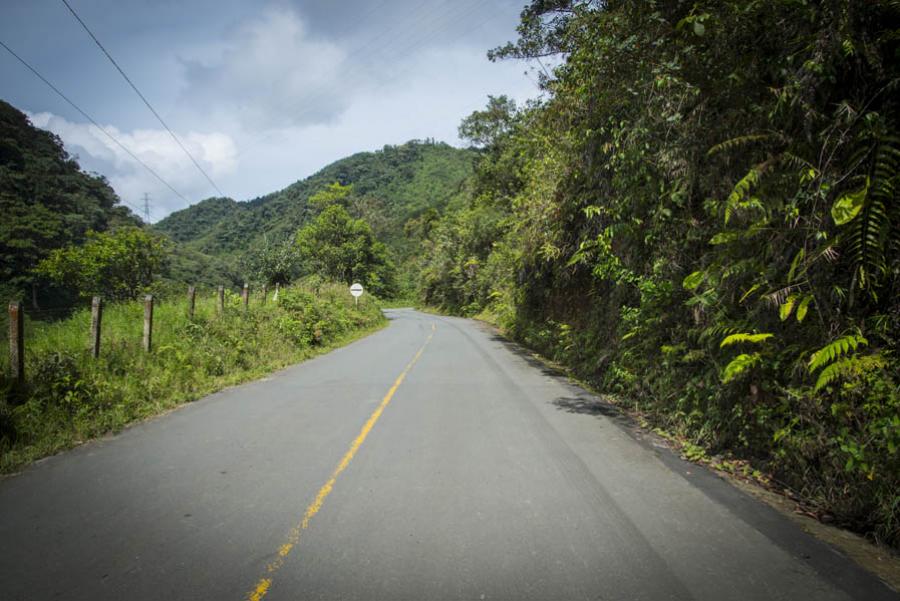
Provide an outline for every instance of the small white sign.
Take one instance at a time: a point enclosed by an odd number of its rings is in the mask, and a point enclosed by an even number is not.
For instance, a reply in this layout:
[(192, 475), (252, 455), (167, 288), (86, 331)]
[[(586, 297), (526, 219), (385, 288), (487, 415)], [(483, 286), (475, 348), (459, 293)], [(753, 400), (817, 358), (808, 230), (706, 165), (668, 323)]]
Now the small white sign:
[(363, 294), (364, 290), (363, 286), (358, 283), (354, 283), (350, 288), (350, 292), (353, 297), (359, 297)]

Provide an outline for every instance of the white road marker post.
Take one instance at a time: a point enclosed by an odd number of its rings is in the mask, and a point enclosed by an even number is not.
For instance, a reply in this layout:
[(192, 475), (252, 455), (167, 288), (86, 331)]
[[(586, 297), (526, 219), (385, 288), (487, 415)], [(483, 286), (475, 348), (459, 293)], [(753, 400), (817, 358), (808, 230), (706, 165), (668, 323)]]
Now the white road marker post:
[(354, 283), (350, 288), (350, 294), (354, 297), (355, 301), (355, 305), (358, 309), (359, 297), (363, 294), (364, 290), (363, 286), (358, 283)]

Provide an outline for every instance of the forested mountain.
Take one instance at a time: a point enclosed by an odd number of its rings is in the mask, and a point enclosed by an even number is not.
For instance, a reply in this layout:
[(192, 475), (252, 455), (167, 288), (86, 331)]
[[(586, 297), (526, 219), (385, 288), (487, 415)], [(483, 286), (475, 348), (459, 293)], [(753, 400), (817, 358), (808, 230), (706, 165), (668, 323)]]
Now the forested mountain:
[[(331, 164), (314, 175), (275, 193), (244, 203), (225, 198), (211, 198), (173, 214), (155, 225), (152, 230), (171, 239), (158, 275), (165, 282), (234, 285), (258, 277), (247, 266), (247, 257), (255, 250), (293, 239), (300, 227), (312, 220), (324, 207), (310, 205), (308, 198), (336, 183), (348, 186), (349, 195), (341, 201), (351, 217), (364, 220), (372, 230), (372, 235), (390, 250), (384, 259), (403, 268), (418, 246), (405, 235), (404, 227), (411, 219), (430, 220), (453, 198), (459, 198), (472, 173), (474, 152), (431, 141), (413, 141), (399, 146), (386, 146), (381, 151), (360, 153)], [(141, 221), (118, 202), (118, 197), (103, 177), (83, 172), (55, 135), (32, 126), (25, 115), (5, 102), (0, 102), (0, 208), (4, 217), (0, 226), (0, 293), (5, 298), (29, 298), (33, 305), (63, 306), (72, 303), (79, 291), (66, 292), (36, 274), (35, 267), (55, 249), (74, 248), (86, 243), (88, 231), (103, 232), (122, 226), (142, 226)]]
[(32, 297), (32, 287), (37, 281), (31, 270), (54, 249), (83, 242), (89, 230), (102, 231), (116, 225), (140, 223), (127, 208), (119, 205), (117, 196), (103, 177), (84, 173), (68, 154), (57, 136), (32, 126), (26, 115), (0, 99), (0, 231), (0, 298)]
[(405, 223), (431, 209), (440, 210), (453, 198), (459, 195), (471, 174), (474, 155), (473, 151), (457, 149), (443, 143), (412, 141), (398, 146), (386, 146), (380, 151), (358, 153), (327, 166), (317, 173), (282, 190), (247, 202), (237, 202), (227, 199), (208, 199), (170, 215), (156, 224), (154, 228), (189, 247), (208, 254), (238, 258), (254, 246), (262, 244), (262, 239), (281, 240), (292, 238), (298, 229), (319, 211), (307, 201), (310, 197), (335, 182), (353, 188), (347, 201), (350, 212), (369, 223), (375, 236), (390, 247), (401, 262), (411, 249), (402, 231)]
[(485, 311), (516, 337), (563, 363), (697, 448), (753, 460), (820, 514), (900, 546), (900, 145), (900, 9), (897, 2), (690, 1), (533, 1), (523, 11), (518, 40), (489, 53), (492, 59), (557, 57), (559, 67), (543, 73), (544, 100), (520, 109), (503, 97), (466, 119), (459, 131), (483, 149), (471, 197), (422, 233), (421, 292), (425, 302), (468, 315)]
[[(125, 228), (143, 227), (141, 220), (122, 204), (104, 177), (82, 171), (76, 160), (69, 156), (58, 137), (31, 124), (26, 115), (7, 103), (0, 100), (0, 247), (0, 297), (4, 301), (15, 298), (28, 299), (29, 310), (54, 308), (63, 309), (71, 305), (84, 291), (57, 285), (36, 273), (37, 264), (57, 250), (77, 248), (89, 240), (88, 232), (104, 232)], [(240, 274), (230, 270), (223, 261), (177, 244), (166, 245), (165, 259), (154, 279), (172, 282), (188, 282), (200, 284), (233, 284), (241, 281)]]

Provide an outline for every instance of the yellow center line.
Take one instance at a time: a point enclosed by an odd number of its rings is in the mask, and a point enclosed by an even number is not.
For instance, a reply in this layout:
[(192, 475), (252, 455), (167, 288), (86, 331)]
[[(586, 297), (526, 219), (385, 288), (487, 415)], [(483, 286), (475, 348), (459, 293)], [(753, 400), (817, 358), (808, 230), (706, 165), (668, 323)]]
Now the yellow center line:
[(299, 543), (302, 531), (307, 529), (312, 519), (320, 510), (325, 500), (332, 491), (337, 478), (348, 466), (411, 369), (421, 356), (434, 334), (436, 327), (432, 322), (431, 332), (419, 350), (395, 381), (379, 405), (370, 416), (333, 472), (330, 478), (319, 490), (314, 500), (307, 508), (301, 521), (290, 530), (285, 543), (279, 547), (277, 557), (266, 566), (266, 575), (261, 578), (253, 589), (247, 595), (248, 601), (261, 601), (266, 595), (271, 585), (274, 575), (284, 564), (286, 558)]

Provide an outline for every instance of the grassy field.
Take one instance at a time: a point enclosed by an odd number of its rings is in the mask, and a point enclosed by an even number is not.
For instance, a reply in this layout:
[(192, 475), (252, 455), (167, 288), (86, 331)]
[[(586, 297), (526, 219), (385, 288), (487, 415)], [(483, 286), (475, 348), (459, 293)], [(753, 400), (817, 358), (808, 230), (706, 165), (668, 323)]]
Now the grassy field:
[[(152, 353), (145, 353), (142, 348), (143, 302), (118, 303), (104, 307), (100, 359), (91, 358), (89, 338), (90, 311), (87, 307), (57, 321), (26, 321), (26, 384), (17, 386), (9, 377), (9, 356), (4, 351), (0, 369), (0, 472), (11, 472), (36, 459), (121, 428), (137, 420), (152, 416), (230, 385), (247, 381), (346, 343), (386, 325), (376, 301), (361, 302), (357, 309), (344, 286), (322, 286), (316, 291), (300, 288), (283, 289), (277, 302), (270, 297), (265, 305), (257, 293), (245, 312), (239, 296), (228, 293), (224, 315), (218, 315), (212, 290), (198, 294), (194, 318), (189, 320), (185, 298), (162, 300), (155, 306)], [(1, 324), (6, 332), (8, 320)]]

